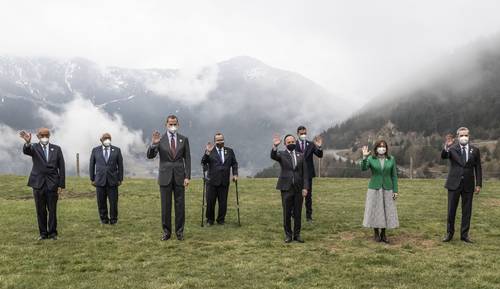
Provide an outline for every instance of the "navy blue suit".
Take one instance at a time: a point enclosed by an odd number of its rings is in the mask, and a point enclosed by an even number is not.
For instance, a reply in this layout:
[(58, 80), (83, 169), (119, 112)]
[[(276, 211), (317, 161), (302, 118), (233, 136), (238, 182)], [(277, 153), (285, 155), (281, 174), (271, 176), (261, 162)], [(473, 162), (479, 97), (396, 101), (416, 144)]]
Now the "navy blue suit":
[[(89, 165), (89, 172), (90, 180), (95, 183), (97, 199), (98, 209), (101, 222), (106, 223), (110, 222), (113, 224), (117, 222), (118, 216), (118, 187), (123, 180), (123, 159), (120, 148), (113, 146), (108, 147), (108, 159), (106, 162), (104, 150), (106, 148), (102, 146), (98, 146), (92, 149)], [(107, 202), (109, 198), (110, 212), (109, 217), (108, 212)]]
[(310, 190), (308, 194), (305, 198), (306, 216), (307, 220), (312, 218), (312, 179), (316, 176), (314, 162), (314, 154), (319, 158), (323, 158), (323, 150), (315, 145), (313, 142), (306, 140), (304, 142), (305, 147), (306, 148), (302, 149), (302, 141), (298, 140), (296, 144), (296, 151), (300, 152), (303, 154), (306, 165), (307, 171), (308, 171), (309, 179)]
[(227, 200), (230, 181), (230, 173), (232, 169), (233, 176), (238, 176), (238, 164), (234, 152), (231, 148), (225, 147), (222, 148), (224, 161), (223, 163), (215, 146), (208, 156), (206, 153), (203, 155), (201, 163), (208, 166), (207, 197), (207, 207), (206, 216), (208, 223), (214, 223), (216, 199), (219, 203), (218, 217), (216, 221), (219, 223), (224, 223), (227, 210)]
[(48, 152), (48, 161), (41, 143), (26, 143), (23, 147), (23, 153), (32, 157), (33, 166), (28, 181), (28, 186), (32, 187), (33, 191), (36, 208), (39, 231), (41, 237), (50, 237), (57, 236), (57, 212), (58, 188), (65, 188), (65, 163), (61, 148), (53, 144), (48, 144), (46, 148)]

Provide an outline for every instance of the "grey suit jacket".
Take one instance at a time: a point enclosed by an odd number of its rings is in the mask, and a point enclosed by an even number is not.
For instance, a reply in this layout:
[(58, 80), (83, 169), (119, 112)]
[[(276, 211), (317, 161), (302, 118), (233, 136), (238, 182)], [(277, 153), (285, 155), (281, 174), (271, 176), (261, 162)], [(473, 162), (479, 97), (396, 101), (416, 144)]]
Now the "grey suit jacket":
[(160, 161), (159, 162), (159, 167), (158, 184), (161, 186), (169, 186), (173, 179), (177, 185), (183, 185), (184, 179), (186, 178), (191, 179), (191, 160), (189, 142), (188, 138), (178, 133), (177, 132), (176, 151), (175, 155), (172, 155), (170, 148), (170, 140), (166, 132), (161, 138), (159, 144), (150, 146), (147, 151), (147, 159), (154, 159), (159, 154)]

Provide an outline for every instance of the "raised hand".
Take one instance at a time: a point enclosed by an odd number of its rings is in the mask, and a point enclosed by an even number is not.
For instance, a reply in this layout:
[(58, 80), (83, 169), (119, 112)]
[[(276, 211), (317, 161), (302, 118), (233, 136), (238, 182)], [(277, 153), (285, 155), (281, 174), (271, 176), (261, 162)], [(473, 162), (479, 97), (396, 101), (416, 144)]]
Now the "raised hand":
[(278, 147), (281, 142), (281, 138), (279, 134), (274, 134), (273, 139), (273, 145), (276, 147)]
[(318, 136), (315, 137), (314, 140), (313, 140), (316, 146), (321, 147), (323, 143), (323, 139), (322, 137), (318, 135)]
[(20, 137), (24, 139), (26, 143), (30, 143), (31, 141), (31, 133), (27, 133), (27, 132), (23, 130), (24, 131), (22, 131), (19, 133)]
[(363, 146), (362, 151), (362, 152), (363, 157), (366, 157), (370, 155), (370, 150), (369, 152), (368, 146)]
[(152, 135), (152, 144), (156, 144), (155, 145), (159, 143), (160, 143), (161, 136), (159, 132), (158, 131), (154, 131)]
[(452, 134), (447, 134), (445, 138), (446, 139), (445, 142), (446, 147), (451, 147), (449, 146), (453, 145), (454, 141), (454, 138)]
[(308, 190), (307, 189), (303, 189), (302, 192), (303, 197), (306, 197), (308, 194)]
[(208, 142), (206, 146), (206, 152), (209, 153), (213, 150), (214, 146), (215, 145), (210, 142)]

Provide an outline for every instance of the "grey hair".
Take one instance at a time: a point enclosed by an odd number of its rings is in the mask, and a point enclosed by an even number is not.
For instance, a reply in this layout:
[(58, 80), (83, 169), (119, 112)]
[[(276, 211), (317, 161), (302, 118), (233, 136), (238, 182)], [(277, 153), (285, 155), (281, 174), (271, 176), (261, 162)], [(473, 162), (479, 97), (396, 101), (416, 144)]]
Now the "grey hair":
[(460, 127), (459, 129), (458, 127), (457, 134), (458, 136), (459, 132), (463, 131), (467, 131), (470, 132), (470, 130), (466, 127)]

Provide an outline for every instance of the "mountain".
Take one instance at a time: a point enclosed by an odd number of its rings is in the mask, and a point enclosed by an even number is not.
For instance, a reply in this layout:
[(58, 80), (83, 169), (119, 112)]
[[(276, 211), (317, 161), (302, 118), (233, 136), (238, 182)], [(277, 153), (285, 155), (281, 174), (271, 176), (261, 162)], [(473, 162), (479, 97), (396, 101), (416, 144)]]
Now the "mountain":
[[(69, 105), (77, 99), (88, 101), (102, 112), (123, 123), (126, 128), (141, 133), (143, 141), (146, 145), (153, 130), (164, 131), (165, 116), (174, 113), (180, 118), (181, 132), (190, 138), (193, 169), (199, 174), (199, 164), (206, 142), (211, 140), (216, 130), (225, 133), (227, 145), (235, 148), (243, 174), (248, 175), (270, 164), (268, 152), (273, 133), (294, 132), (297, 126), (303, 124), (318, 132), (323, 128), (330, 126), (346, 117), (345, 101), (327, 91), (317, 84), (299, 74), (274, 68), (256, 59), (244, 56), (236, 57), (220, 63), (192, 71), (173, 69), (132, 69), (116, 67), (103, 67), (86, 59), (80, 58), (65, 60), (46, 58), (33, 58), (4, 56), (0, 58), (0, 123), (13, 130), (26, 129), (32, 130), (47, 123), (47, 111), (55, 116), (63, 115)], [(0, 172), (7, 170), (0, 165)], [(154, 171), (149, 167), (148, 172)]]
[(348, 149), (354, 153), (351, 159), (359, 159), (359, 147), (366, 144), (371, 145), (377, 138), (384, 138), (391, 142), (394, 154), (400, 159), (400, 166), (408, 168), (412, 156), (414, 166), (420, 169), (420, 176), (442, 176), (446, 169), (441, 168), (445, 163), (439, 160), (439, 154), (445, 133), (455, 133), (458, 127), (463, 126), (470, 128), (473, 142), (484, 145), (484, 157), (487, 169), (498, 177), (500, 169), (500, 155), (496, 156), (499, 150), (495, 147), (500, 135), (500, 63), (500, 34), (492, 37), (483, 39), (461, 48), (436, 63), (424, 71), (419, 72), (410, 79), (384, 94), (375, 98), (361, 110), (343, 122), (328, 129), (324, 134), (326, 146), (331, 149)]

